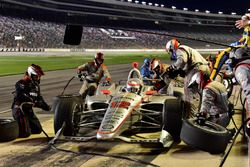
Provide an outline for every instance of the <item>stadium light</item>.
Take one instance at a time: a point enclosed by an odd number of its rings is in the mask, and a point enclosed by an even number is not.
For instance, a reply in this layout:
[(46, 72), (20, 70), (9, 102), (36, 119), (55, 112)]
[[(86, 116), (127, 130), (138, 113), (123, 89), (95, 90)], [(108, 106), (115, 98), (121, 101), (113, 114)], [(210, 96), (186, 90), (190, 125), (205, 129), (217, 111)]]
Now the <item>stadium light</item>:
[(127, 0), (128, 2), (132, 2), (132, 0)]
[(138, 4), (140, 2), (136, 0), (135, 3)]
[(146, 5), (146, 2), (144, 1), (140, 2), (143, 4), (141, 5)]
[(186, 11), (189, 9), (184, 7), (183, 10)]
[(223, 12), (219, 11), (218, 14), (223, 14)]
[(205, 13), (210, 13), (210, 11), (208, 10), (206, 10)]
[(249, 7), (248, 12), (250, 12), (250, 8)]
[(161, 7), (164, 7), (163, 3), (162, 5), (161, 3)]
[(154, 5), (157, 7), (160, 5), (156, 3)]
[(195, 12), (199, 12), (199, 9), (195, 9)]
[(172, 6), (173, 11), (175, 9), (177, 8), (174, 6)]
[(150, 2), (147, 4), (150, 6), (154, 5)]
[(236, 15), (236, 13), (234, 12), (232, 12), (231, 15)]

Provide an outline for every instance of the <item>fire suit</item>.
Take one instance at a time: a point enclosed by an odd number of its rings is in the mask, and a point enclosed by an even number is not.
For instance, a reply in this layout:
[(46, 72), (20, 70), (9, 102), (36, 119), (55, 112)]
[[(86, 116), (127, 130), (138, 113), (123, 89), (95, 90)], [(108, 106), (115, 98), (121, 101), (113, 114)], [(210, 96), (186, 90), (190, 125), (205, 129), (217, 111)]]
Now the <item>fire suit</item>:
[(185, 105), (186, 105), (185, 109), (188, 117), (189, 117), (192, 111), (191, 112), (192, 104), (191, 100), (192, 98), (192, 93), (187, 87), (193, 75), (198, 71), (202, 71), (205, 73), (210, 74), (209, 64), (206, 60), (206, 59), (202, 57), (202, 56), (199, 52), (192, 48), (184, 45), (180, 45), (178, 49), (176, 50), (177, 60), (173, 65), (174, 69), (177, 70), (182, 70), (185, 72), (186, 76), (184, 80), (184, 84), (185, 100)]
[(94, 95), (94, 92), (96, 89), (100, 81), (104, 76), (106, 77), (106, 81), (110, 81), (111, 80), (111, 76), (107, 68), (108, 67), (103, 64), (99, 65), (101, 66), (96, 66), (95, 62), (93, 61), (94, 62), (89, 62), (82, 65), (78, 67), (78, 70), (81, 71), (87, 72), (88, 77), (89, 76), (91, 76), (92, 79), (90, 80), (85, 79), (83, 82), (83, 84), (79, 92), (79, 94), (80, 94), (85, 97), (87, 93), (87, 90), (92, 87), (93, 89), (94, 87), (94, 91), (90, 91), (91, 93), (88, 95)]
[(156, 79), (160, 79), (160, 81), (155, 83), (154, 86), (156, 90), (158, 90), (159, 93), (164, 94), (173, 95), (173, 84), (171, 83), (171, 79), (166, 72), (169, 66), (170, 65), (164, 64), (160, 64), (160, 70), (156, 72), (155, 73), (153, 78)]
[(201, 107), (200, 112), (204, 113), (207, 115), (209, 115), (209, 120), (222, 126), (225, 127), (229, 124), (230, 119), (228, 109), (228, 104), (227, 91), (224, 85), (221, 83), (217, 81), (213, 81), (206, 84), (202, 91), (202, 96)]
[[(153, 73), (150, 69), (150, 64), (148, 64), (148, 65), (144, 63), (141, 67), (140, 72), (142, 76), (143, 79), (151, 79), (153, 78)], [(144, 80), (144, 84), (149, 85), (151, 84), (151, 81), (145, 80)]]
[(242, 37), (239, 41), (236, 42), (231, 44), (233, 46), (238, 48), (236, 49), (234, 49), (230, 52), (229, 57), (229, 58), (242, 59), (242, 58), (250, 56), (250, 25), (249, 25), (245, 27), (244, 30)]
[[(28, 76), (25, 76), (24, 78), (18, 81), (15, 85), (14, 99), (12, 105), (12, 114), (14, 118), (18, 123), (19, 127), (19, 137), (28, 137), (32, 134), (39, 134), (42, 132), (42, 128), (40, 122), (33, 111), (32, 106), (36, 107), (41, 108), (44, 110), (49, 111), (50, 110), (50, 106), (45, 102), (40, 92), (40, 87), (39, 82), (32, 81)], [(24, 102), (30, 102), (33, 104), (24, 104)]]
[[(241, 62), (236, 65), (234, 71), (235, 77), (238, 82), (240, 85), (246, 98), (245, 109), (246, 107), (246, 118), (249, 118), (250, 116), (250, 59), (249, 59)], [(249, 133), (248, 135), (250, 135)]]

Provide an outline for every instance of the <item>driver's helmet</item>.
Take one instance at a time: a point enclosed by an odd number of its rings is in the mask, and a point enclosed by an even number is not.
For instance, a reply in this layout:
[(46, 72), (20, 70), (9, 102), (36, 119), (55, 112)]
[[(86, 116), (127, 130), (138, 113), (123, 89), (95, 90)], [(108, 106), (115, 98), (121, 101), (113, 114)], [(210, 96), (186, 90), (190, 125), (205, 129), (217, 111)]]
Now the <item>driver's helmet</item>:
[(126, 88), (128, 92), (135, 93), (139, 93), (140, 90), (142, 85), (140, 80), (137, 78), (134, 78), (130, 79), (127, 83), (127, 84)]
[(94, 55), (94, 59), (96, 66), (100, 66), (104, 61), (104, 54), (102, 52), (98, 52)]
[(27, 73), (29, 77), (33, 80), (36, 79), (34, 80), (39, 80), (42, 75), (44, 75), (44, 73), (42, 69), (39, 65), (31, 64), (27, 69)]

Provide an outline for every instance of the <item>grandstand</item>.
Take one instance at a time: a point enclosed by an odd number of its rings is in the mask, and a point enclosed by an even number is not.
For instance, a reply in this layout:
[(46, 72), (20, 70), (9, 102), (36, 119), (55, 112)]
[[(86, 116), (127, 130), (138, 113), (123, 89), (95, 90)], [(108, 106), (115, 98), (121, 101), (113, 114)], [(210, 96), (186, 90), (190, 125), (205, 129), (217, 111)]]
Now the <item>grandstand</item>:
[[(39, 1), (39, 6), (37, 1), (30, 0), (20, 3), (14, 0), (10, 2), (0, 2), (0, 47), (46, 48), (71, 48), (72, 46), (62, 44), (66, 24), (79, 24), (84, 26), (83, 30), (82, 43), (75, 48), (127, 48), (134, 49), (147, 48), (151, 49), (153, 48), (162, 49), (167, 41), (173, 36), (179, 36), (198, 39), (208, 41), (225, 44), (229, 44), (239, 39), (241, 35), (241, 31), (234, 29), (234, 22), (241, 16), (226, 14), (217, 14), (206, 12), (199, 12), (167, 8), (154, 5), (145, 5), (137, 3), (128, 3), (127, 1), (107, 0), (90, 0), (80, 1), (76, 0), (59, 2), (55, 1)], [(196, 48), (221, 48), (221, 46), (213, 45), (209, 43), (204, 43), (192, 40), (180, 39), (181, 42)], [(150, 34), (150, 32), (154, 32), (167, 34), (169, 36)], [(14, 40), (16, 36), (23, 36), (23, 40)], [(138, 31), (146, 31), (149, 33), (142, 33)]]
[[(23, 19), (0, 16), (0, 47), (15, 47), (19, 46), (25, 48), (69, 48), (73, 46), (63, 45), (63, 38), (65, 27), (66, 25), (47, 22), (43, 22)], [(84, 27), (83, 32), (82, 43), (76, 48), (108, 48), (106, 49), (115, 48), (148, 48), (150, 49), (155, 48), (160, 49), (164, 48), (165, 42), (172, 37), (151, 34), (119, 30), (89, 27)], [(186, 26), (178, 24), (170, 24), (165, 28), (165, 32), (171, 35), (188, 37), (206, 40), (215, 42), (229, 44), (232, 42), (237, 40), (240, 36), (240, 32), (228, 27), (213, 27), (192, 25)], [(187, 44), (197, 48), (205, 48), (212, 45), (208, 43), (204, 43), (179, 39)], [(14, 38), (19, 35), (23, 35), (24, 39), (19, 41)], [(222, 46), (213, 46), (219, 48)]]

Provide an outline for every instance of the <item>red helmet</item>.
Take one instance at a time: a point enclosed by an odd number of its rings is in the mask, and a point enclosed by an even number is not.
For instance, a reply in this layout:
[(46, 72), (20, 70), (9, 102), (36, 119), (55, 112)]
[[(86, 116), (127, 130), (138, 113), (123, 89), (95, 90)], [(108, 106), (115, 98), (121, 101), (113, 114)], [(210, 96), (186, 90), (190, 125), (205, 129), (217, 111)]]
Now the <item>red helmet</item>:
[(104, 54), (101, 52), (99, 52), (95, 54), (95, 59), (100, 59), (104, 60)]
[(39, 65), (32, 64), (28, 67), (27, 72), (29, 77), (35, 76), (42, 77), (40, 76), (44, 75), (44, 73), (42, 69)]
[(97, 66), (101, 65), (103, 63), (104, 59), (104, 54), (101, 52), (99, 52), (95, 54), (94, 59)]
[(167, 42), (166, 47), (166, 51), (169, 52), (172, 50), (177, 50), (180, 45), (180, 42), (175, 38)]

